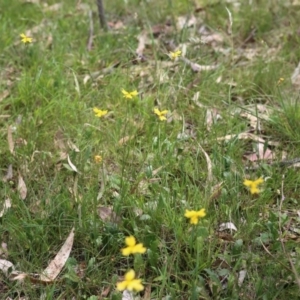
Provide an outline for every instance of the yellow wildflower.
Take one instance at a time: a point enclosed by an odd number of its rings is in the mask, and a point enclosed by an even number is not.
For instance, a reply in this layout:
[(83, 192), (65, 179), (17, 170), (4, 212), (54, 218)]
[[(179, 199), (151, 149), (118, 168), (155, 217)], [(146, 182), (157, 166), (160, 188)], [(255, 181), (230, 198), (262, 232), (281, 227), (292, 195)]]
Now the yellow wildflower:
[(109, 112), (106, 110), (102, 110), (95, 107), (94, 109), (93, 107), (93, 110), (95, 114), (95, 116), (100, 117), (101, 117), (107, 114)]
[(32, 38), (27, 36), (23, 33), (21, 35), (20, 33), (21, 40), (24, 44), (28, 43), (32, 43)]
[(154, 112), (158, 117), (161, 121), (167, 120), (168, 119), (164, 116), (168, 113), (168, 110), (165, 110), (161, 111), (156, 108), (155, 107)]
[(251, 194), (259, 194), (260, 192), (259, 188), (258, 190), (258, 185), (259, 185), (264, 182), (263, 178), (261, 177), (258, 179), (253, 181), (251, 180), (245, 179), (243, 183), (245, 186), (249, 188)]
[(173, 60), (174, 60), (181, 55), (182, 52), (179, 50), (178, 50), (174, 52), (171, 51), (169, 54), (170, 58)]
[(117, 289), (120, 291), (124, 291), (124, 290), (140, 292), (141, 291), (145, 288), (144, 287), (141, 282), (141, 279), (135, 279), (135, 271), (131, 269), (125, 275), (124, 281), (117, 283)]
[(284, 78), (280, 77), (282, 78), (279, 78), (278, 82), (277, 80), (277, 86), (279, 86), (282, 82), (283, 84)]
[(127, 92), (126, 90), (122, 89), (122, 92), (124, 96), (124, 98), (132, 99), (134, 97), (138, 95), (138, 94), (137, 90), (135, 90), (131, 92)]
[(190, 223), (195, 225), (198, 224), (199, 220), (199, 218), (202, 218), (206, 216), (205, 209), (202, 209), (198, 211), (191, 210), (193, 211), (186, 210), (185, 213), (185, 215), (184, 216), (190, 219)]
[(146, 248), (144, 247), (142, 243), (136, 244), (136, 239), (132, 236), (130, 236), (125, 238), (125, 243), (127, 247), (122, 249), (121, 250), (121, 251), (124, 256), (128, 256), (131, 254), (141, 253), (142, 254), (146, 252)]
[(98, 155), (95, 155), (94, 158), (95, 163), (99, 164), (100, 163), (101, 163), (103, 159), (102, 160), (102, 156)]

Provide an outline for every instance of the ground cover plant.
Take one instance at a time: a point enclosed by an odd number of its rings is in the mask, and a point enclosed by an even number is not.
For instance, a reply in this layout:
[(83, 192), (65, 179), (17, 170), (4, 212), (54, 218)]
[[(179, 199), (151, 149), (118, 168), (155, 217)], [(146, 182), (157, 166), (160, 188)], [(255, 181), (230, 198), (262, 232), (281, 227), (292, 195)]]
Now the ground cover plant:
[(142, 0), (104, 1), (108, 31), (100, 29), (96, 0), (75, 1), (2, 0), (0, 33), (0, 167), (1, 171), (0, 192), (0, 299), (298, 299), (300, 290), (299, 237), (300, 212), (299, 208), (300, 114), (298, 99), (300, 84), (299, 21), (300, 1), (224, 1)]

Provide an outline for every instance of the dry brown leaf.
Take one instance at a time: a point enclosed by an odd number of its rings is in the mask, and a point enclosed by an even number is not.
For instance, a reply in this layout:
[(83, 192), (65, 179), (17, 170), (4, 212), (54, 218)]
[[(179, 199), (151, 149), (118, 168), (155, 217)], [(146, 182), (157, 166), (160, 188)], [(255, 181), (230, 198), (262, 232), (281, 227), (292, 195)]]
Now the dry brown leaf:
[(69, 155), (67, 155), (67, 158), (68, 164), (73, 171), (77, 173), (78, 173), (77, 167), (71, 162)]
[(63, 3), (57, 3), (49, 6), (45, 6), (43, 10), (45, 12), (50, 12), (48, 11), (55, 12), (61, 9), (63, 5)]
[(79, 148), (73, 143), (69, 140), (68, 139), (67, 143), (70, 149), (78, 153), (80, 152)]
[(265, 149), (263, 143), (258, 143), (257, 145), (257, 149), (256, 153), (254, 153), (247, 155), (244, 156), (246, 159), (252, 162), (255, 162), (261, 160), (274, 160), (275, 158), (275, 153), (273, 153), (273, 151), (268, 148)]
[(112, 207), (110, 205), (109, 207), (99, 206), (97, 209), (98, 216), (99, 216), (102, 221), (107, 222), (116, 222), (116, 223), (120, 221), (120, 218), (118, 218), (115, 212), (114, 212)]
[(255, 116), (246, 112), (243, 112), (239, 115), (242, 117), (247, 118), (250, 122), (250, 127), (254, 129), (259, 131), (260, 133), (261, 129), (260, 122), (258, 118)]
[(10, 198), (6, 198), (8, 199), (4, 199), (6, 200), (4, 201), (2, 210), (0, 212), (0, 217), (2, 217), (7, 211), (11, 206), (11, 202)]
[(17, 189), (19, 193), (21, 199), (24, 200), (26, 199), (27, 193), (27, 188), (22, 176), (20, 172), (18, 172), (18, 184)]
[(126, 28), (122, 21), (119, 20), (114, 22), (109, 22), (107, 23), (110, 29), (117, 30)]
[(126, 136), (122, 138), (118, 141), (119, 146), (120, 145), (122, 145), (126, 144), (126, 143), (134, 138), (134, 136)]
[(1, 269), (6, 276), (8, 275), (8, 271), (11, 270), (12, 272), (15, 268), (13, 264), (9, 261), (4, 259), (0, 259), (0, 271)]
[(198, 145), (200, 149), (204, 155), (206, 159), (208, 172), (207, 173), (207, 183), (211, 183), (213, 181), (212, 170), (212, 163), (209, 156), (198, 142)]
[(111, 286), (109, 286), (107, 287), (102, 289), (101, 296), (103, 297), (107, 297), (111, 290)]
[(14, 143), (12, 133), (12, 127), (10, 126), (8, 126), (7, 133), (7, 138), (9, 149), (12, 154), (14, 154)]
[(210, 131), (212, 126), (217, 120), (222, 118), (217, 109), (213, 108), (212, 109), (208, 108), (206, 112), (206, 127), (208, 131)]
[(184, 57), (180, 57), (180, 59), (186, 63), (188, 65), (189, 65), (194, 72), (207, 71), (214, 70), (218, 68), (218, 65), (200, 65), (196, 63), (191, 62), (190, 60)]
[(6, 182), (12, 179), (13, 177), (13, 169), (11, 163), (8, 167), (6, 175), (3, 177), (3, 181)]
[(182, 29), (191, 27), (197, 24), (197, 18), (193, 15), (190, 15), (186, 16), (179, 16), (177, 19), (177, 21), (176, 26), (178, 30), (182, 30)]
[(233, 231), (237, 231), (237, 229), (235, 225), (231, 222), (225, 222), (227, 223), (223, 223), (219, 225), (219, 229), (217, 230), (222, 231), (223, 231), (227, 229), (231, 230), (229, 231), (235, 230)]
[(143, 52), (145, 48), (147, 39), (147, 34), (145, 31), (141, 33), (138, 37), (138, 46), (136, 50), (136, 54), (140, 57), (141, 57), (143, 56)]
[(8, 253), (7, 244), (4, 242), (1, 243), (0, 252), (0, 256), (3, 257), (7, 258), (8, 257)]
[(2, 101), (10, 95), (10, 91), (8, 90), (4, 90), (0, 95), (0, 103)]
[(67, 152), (67, 147), (65, 143), (66, 138), (65, 137), (63, 132), (60, 128), (56, 133), (54, 139), (54, 143), (55, 147), (59, 149), (59, 151), (60, 159), (62, 160), (66, 159), (68, 155)]
[[(254, 134), (248, 132), (244, 132), (244, 133), (237, 134), (225, 135), (227, 136), (217, 138), (217, 141), (228, 141), (234, 138), (241, 139), (245, 139), (245, 140), (249, 139), (260, 143), (266, 143), (266, 141), (262, 138)], [(277, 142), (268, 141), (268, 144), (271, 145), (277, 146), (280, 144)]]
[(201, 108), (205, 108), (207, 107), (198, 101), (198, 100), (200, 96), (200, 92), (199, 91), (197, 92), (193, 95), (192, 99), (197, 106)]
[(291, 81), (293, 85), (296, 89), (300, 89), (300, 61), (298, 65), (295, 69), (291, 77)]
[(28, 275), (27, 273), (19, 273), (17, 272), (16, 274), (12, 274), (15, 275), (10, 279), (14, 281), (18, 281), (22, 282), (26, 277), (27, 279)]
[(222, 189), (221, 188), (223, 184), (223, 182), (219, 183), (212, 187), (212, 193), (210, 197), (210, 201), (214, 201), (219, 198), (219, 197), (221, 194)]
[(74, 236), (74, 227), (73, 227), (70, 233), (65, 242), (55, 257), (50, 263), (40, 276), (40, 280), (43, 282), (53, 282), (59, 274), (64, 266), (69, 256), (73, 246)]
[(146, 300), (151, 300), (151, 284), (147, 284), (149, 285), (146, 285), (144, 292), (144, 296), (143, 299)]

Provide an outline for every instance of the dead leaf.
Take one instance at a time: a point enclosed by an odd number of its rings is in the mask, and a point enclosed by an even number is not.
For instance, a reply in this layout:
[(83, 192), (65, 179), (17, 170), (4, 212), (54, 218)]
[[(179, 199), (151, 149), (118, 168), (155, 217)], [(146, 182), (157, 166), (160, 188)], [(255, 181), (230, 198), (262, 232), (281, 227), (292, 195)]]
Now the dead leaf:
[(243, 112), (239, 115), (242, 117), (247, 118), (250, 122), (250, 127), (253, 129), (258, 131), (259, 133), (261, 130), (260, 122), (258, 118), (258, 117), (253, 115), (246, 112)]
[(295, 69), (291, 77), (291, 81), (293, 85), (296, 89), (300, 89), (300, 61), (298, 65)]
[(122, 145), (126, 144), (126, 143), (134, 138), (134, 136), (126, 136), (122, 138), (118, 141), (119, 146), (120, 145)]
[(43, 10), (45, 12), (50, 12), (48, 11), (55, 12), (61, 9), (63, 5), (63, 3), (57, 3), (49, 6), (45, 6)]
[(211, 160), (209, 156), (198, 142), (198, 146), (204, 155), (206, 159), (208, 172), (207, 173), (207, 183), (211, 183), (213, 181), (212, 170), (212, 164)]
[(63, 132), (60, 128), (56, 133), (54, 139), (54, 143), (55, 147), (59, 149), (60, 160), (62, 160), (66, 159), (68, 155), (67, 152), (67, 147), (65, 143), (66, 138), (65, 137)]
[(10, 95), (10, 91), (8, 90), (4, 90), (0, 95), (0, 103), (2, 101)]
[(182, 29), (191, 27), (197, 24), (197, 18), (193, 15), (190, 15), (186, 16), (179, 16), (177, 19), (177, 21), (176, 26), (178, 30), (182, 30)]
[(208, 131), (210, 131), (212, 126), (217, 120), (222, 118), (220, 114), (219, 115), (219, 111), (215, 108), (210, 109), (208, 108), (206, 112), (206, 127)]
[(122, 294), (122, 300), (135, 300), (135, 298), (132, 292), (128, 291), (129, 290), (124, 290)]
[(74, 80), (75, 88), (75, 90), (80, 98), (81, 95), (80, 86), (76, 75), (74, 71), (72, 71)]
[(190, 60), (184, 57), (180, 57), (180, 59), (186, 63), (188, 65), (189, 65), (194, 72), (207, 71), (214, 70), (218, 68), (218, 65), (200, 65), (196, 63), (191, 62)]
[(0, 252), (0, 256), (4, 257), (8, 257), (8, 253), (7, 244), (4, 242), (1, 243)]
[(67, 157), (68, 163), (70, 167), (74, 172), (78, 173), (77, 167), (71, 162), (69, 155), (67, 155)]
[(248, 160), (252, 162), (255, 162), (261, 160), (267, 160), (265, 161), (274, 160), (275, 158), (275, 154), (271, 149), (267, 148), (265, 150), (265, 145), (262, 143), (258, 143), (257, 145), (257, 149), (256, 153), (253, 153), (248, 155), (244, 155), (244, 157)]
[(0, 259), (0, 270), (2, 270), (5, 275), (8, 276), (8, 272), (9, 270), (13, 271), (15, 268), (13, 264), (9, 261), (4, 259)]
[[(263, 144), (267, 142), (262, 138), (256, 135), (249, 132), (242, 132), (244, 133), (237, 134), (225, 135), (227, 136), (217, 138), (217, 141), (228, 141), (234, 138), (241, 139), (245, 139), (245, 140), (249, 139), (254, 141), (256, 142), (263, 143)], [(268, 141), (269, 146), (270, 145), (277, 146), (280, 144), (278, 142)]]
[(241, 287), (243, 283), (246, 276), (247, 272), (246, 270), (241, 270), (240, 272), (239, 270), (238, 281), (238, 286)]
[(114, 212), (112, 207), (110, 205), (109, 207), (99, 206), (97, 209), (98, 216), (99, 216), (102, 221), (107, 222), (112, 222), (116, 223), (120, 221), (120, 218), (118, 218), (115, 212)]
[(17, 189), (19, 193), (21, 199), (24, 200), (26, 199), (27, 193), (27, 188), (22, 176), (20, 172), (18, 172), (18, 184)]
[(13, 169), (11, 163), (8, 167), (6, 175), (3, 177), (3, 181), (6, 182), (7, 182), (13, 178)]
[(197, 92), (193, 95), (192, 99), (197, 106), (201, 108), (205, 108), (207, 107), (198, 101), (198, 100), (200, 96), (200, 92), (199, 91)]
[(78, 153), (80, 152), (79, 148), (73, 143), (69, 140), (68, 139), (67, 143), (70, 149)]
[(231, 222), (228, 222), (220, 224), (219, 229), (219, 231), (223, 231), (227, 229), (237, 231), (237, 229), (235, 225)]
[(210, 201), (214, 201), (219, 198), (219, 197), (221, 194), (222, 189), (221, 188), (223, 184), (223, 182), (219, 183), (214, 186), (213, 185), (212, 191), (212, 195), (210, 197)]
[(110, 29), (117, 30), (121, 29), (125, 29), (126, 28), (122, 21), (118, 20), (114, 22), (107, 22), (108, 25)]
[(109, 286), (105, 288), (104, 287), (101, 293), (102, 298), (103, 297), (107, 297), (111, 290), (111, 286)]
[(12, 127), (10, 126), (8, 126), (7, 133), (7, 138), (9, 149), (12, 154), (14, 154), (14, 143), (12, 135)]
[(73, 246), (74, 236), (74, 227), (73, 227), (70, 233), (65, 242), (55, 257), (50, 263), (40, 276), (40, 280), (44, 282), (53, 282), (59, 274), (64, 266), (69, 256)]
[(143, 52), (145, 48), (147, 39), (147, 34), (145, 31), (141, 33), (138, 37), (138, 46), (136, 50), (136, 54), (140, 57), (143, 57)]
[(13, 274), (14, 276), (10, 279), (14, 281), (18, 281), (22, 282), (26, 277), (27, 279), (28, 275), (27, 273), (20, 273), (16, 272), (18, 273)]
[(230, 234), (226, 232), (217, 232), (216, 235), (221, 239), (228, 242), (233, 242), (234, 240), (234, 239), (231, 234)]
[(150, 300), (151, 298), (151, 285), (149, 284), (147, 285), (146, 286), (144, 291), (144, 295), (143, 299), (146, 300)]
[(0, 211), (0, 217), (2, 217), (7, 211), (11, 206), (11, 202), (10, 198), (8, 198), (4, 201), (2, 211)]

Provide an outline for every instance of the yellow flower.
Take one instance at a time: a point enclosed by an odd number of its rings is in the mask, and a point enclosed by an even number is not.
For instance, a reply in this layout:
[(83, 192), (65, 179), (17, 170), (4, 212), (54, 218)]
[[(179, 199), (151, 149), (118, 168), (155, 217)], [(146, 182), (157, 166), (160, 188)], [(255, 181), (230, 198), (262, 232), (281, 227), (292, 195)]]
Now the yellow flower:
[(251, 194), (256, 194), (260, 193), (260, 189), (259, 191), (258, 186), (259, 185), (264, 182), (263, 178), (261, 177), (258, 179), (253, 181), (251, 180), (245, 179), (243, 183), (245, 186), (249, 188)]
[(279, 80), (277, 82), (277, 86), (279, 86), (282, 82), (283, 84), (284, 79), (285, 78), (279, 78)]
[(141, 291), (145, 288), (144, 287), (141, 283), (141, 279), (135, 279), (135, 271), (133, 270), (129, 270), (125, 275), (124, 281), (117, 283), (117, 289), (120, 291), (124, 291), (124, 290), (140, 292)]
[(102, 160), (102, 156), (98, 155), (95, 155), (94, 158), (95, 163), (99, 164), (100, 163), (101, 163), (103, 159)]
[(155, 107), (154, 112), (158, 117), (161, 121), (167, 120), (168, 119), (164, 116), (168, 113), (168, 110), (165, 110), (161, 111), (156, 108)]
[(21, 40), (24, 44), (28, 43), (32, 43), (32, 38), (27, 36), (23, 33), (21, 35), (20, 33)]
[(199, 220), (199, 218), (202, 218), (206, 216), (205, 209), (202, 209), (198, 211), (191, 210), (193, 211), (186, 210), (185, 213), (185, 215), (184, 216), (190, 219), (190, 223), (195, 225), (198, 224)]
[(128, 256), (131, 254), (141, 253), (142, 254), (146, 252), (146, 248), (144, 247), (142, 243), (136, 244), (136, 239), (132, 236), (130, 236), (125, 238), (125, 243), (127, 247), (122, 249), (121, 250), (121, 251), (124, 256)]
[(109, 112), (106, 110), (102, 110), (95, 107), (94, 109), (93, 107), (93, 110), (95, 114), (95, 116), (100, 117), (101, 117), (107, 114)]
[(138, 95), (138, 94), (137, 90), (135, 90), (131, 92), (127, 92), (126, 90), (122, 89), (122, 92), (125, 98), (131, 99), (136, 96)]
[(178, 50), (174, 52), (171, 51), (169, 54), (170, 58), (174, 60), (181, 55), (182, 52), (179, 50)]

